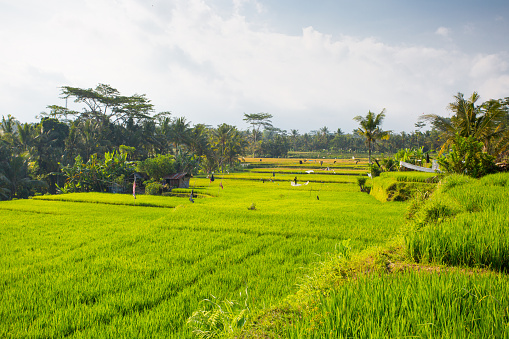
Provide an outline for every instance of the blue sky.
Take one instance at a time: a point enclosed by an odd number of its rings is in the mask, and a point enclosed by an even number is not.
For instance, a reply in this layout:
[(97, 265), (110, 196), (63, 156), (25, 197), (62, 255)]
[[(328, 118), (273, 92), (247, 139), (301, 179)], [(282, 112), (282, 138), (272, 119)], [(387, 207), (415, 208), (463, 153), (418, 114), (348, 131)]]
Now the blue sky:
[(402, 0), (370, 1), (315, 1), (299, 2), (285, 0), (281, 1), (261, 1), (269, 13), (270, 23), (289, 34), (298, 34), (303, 27), (312, 26), (319, 31), (337, 36), (346, 35), (361, 37), (374, 37), (378, 40), (392, 44), (420, 45), (425, 44), (431, 47), (452, 47), (436, 40), (435, 33), (437, 28), (444, 27), (448, 28), (457, 40), (458, 47), (466, 50), (496, 52), (500, 50), (501, 45), (507, 44), (508, 40), (507, 35), (509, 27), (509, 6), (506, 1), (435, 1), (406, 1)]
[(242, 121), (243, 113), (267, 112), (273, 114), (275, 126), (286, 130), (297, 129), (302, 133), (326, 126), (331, 130), (341, 129), (348, 132), (357, 127), (352, 117), (365, 114), (370, 110), (377, 113), (386, 108), (386, 118), (383, 127), (395, 131), (411, 131), (422, 112), (448, 115), (447, 106), (458, 91), (468, 95), (477, 90), (482, 99), (509, 97), (509, 5), (502, 1), (389, 1), (189, 0), (48, 0), (43, 2), (32, 0), (0, 0), (0, 39), (2, 46), (0, 57), (0, 115), (12, 114), (22, 121), (36, 121), (35, 116), (52, 104), (66, 105), (59, 97), (59, 87), (65, 85), (88, 88), (104, 82), (120, 90), (123, 95), (146, 94), (155, 106), (156, 112), (169, 111), (176, 117), (184, 116), (193, 123), (204, 123), (215, 126), (224, 122), (243, 128), (249, 127)]

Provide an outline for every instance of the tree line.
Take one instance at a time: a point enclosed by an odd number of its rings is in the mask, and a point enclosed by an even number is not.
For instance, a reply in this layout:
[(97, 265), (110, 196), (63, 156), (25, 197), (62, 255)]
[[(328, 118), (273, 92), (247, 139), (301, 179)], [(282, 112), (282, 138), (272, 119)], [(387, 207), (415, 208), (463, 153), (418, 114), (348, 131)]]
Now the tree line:
[[(177, 117), (168, 112), (156, 112), (149, 99), (144, 95), (123, 96), (117, 89), (105, 84), (100, 84), (94, 88), (85, 89), (67, 86), (61, 87), (61, 98), (67, 102), (71, 100), (81, 107), (79, 111), (56, 105), (47, 106), (49, 111), (39, 114), (39, 123), (21, 123), (11, 115), (3, 116), (0, 125), (0, 199), (22, 198), (37, 193), (55, 193), (57, 188), (63, 185), (62, 180), (68, 180), (71, 169), (77, 162), (86, 168), (86, 163), (97, 164), (101, 161), (102, 170), (97, 169), (95, 173), (107, 170), (117, 161), (140, 162), (163, 155), (172, 159), (174, 170), (192, 173), (234, 170), (239, 164), (239, 157), (251, 155), (257, 157), (286, 157), (289, 152), (314, 152), (357, 153), (376, 148), (379, 152), (394, 153), (403, 148), (420, 148), (425, 152), (447, 148), (453, 144), (456, 131), (463, 136), (472, 135), (483, 142), (483, 150), (501, 159), (506, 154), (509, 137), (507, 135), (509, 99), (491, 100), (476, 107), (477, 94), (466, 100), (459, 93), (450, 107), (454, 114), (452, 118), (446, 118), (435, 115), (424, 116), (424, 120), (416, 122), (414, 131), (397, 133), (380, 130), (385, 111), (378, 115), (370, 112), (364, 117), (358, 115), (359, 128), (347, 134), (339, 128), (334, 131), (325, 126), (316, 131), (300, 134), (298, 130), (285, 131), (273, 126), (271, 113), (244, 114), (244, 120), (250, 127), (244, 130), (225, 123), (214, 126), (202, 124), (193, 124), (184, 117)], [(431, 129), (423, 132), (426, 123), (430, 123)], [(106, 166), (105, 160), (110, 158), (110, 164)]]

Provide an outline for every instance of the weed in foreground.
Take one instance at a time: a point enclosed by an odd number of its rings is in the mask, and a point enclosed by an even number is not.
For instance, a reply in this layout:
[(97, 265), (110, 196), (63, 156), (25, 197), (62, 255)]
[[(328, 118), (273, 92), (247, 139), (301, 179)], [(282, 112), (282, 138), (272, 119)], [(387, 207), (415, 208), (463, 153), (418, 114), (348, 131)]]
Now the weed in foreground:
[(222, 300), (218, 300), (215, 296), (211, 295), (213, 299), (206, 299), (202, 301), (204, 305), (202, 309), (194, 312), (187, 321), (187, 325), (191, 327), (194, 334), (200, 338), (206, 339), (219, 337), (221, 335), (225, 335), (233, 333), (241, 329), (249, 319), (250, 313), (250, 309), (248, 306), (248, 294), (246, 288), (245, 295), (244, 306), (235, 301), (226, 299)]

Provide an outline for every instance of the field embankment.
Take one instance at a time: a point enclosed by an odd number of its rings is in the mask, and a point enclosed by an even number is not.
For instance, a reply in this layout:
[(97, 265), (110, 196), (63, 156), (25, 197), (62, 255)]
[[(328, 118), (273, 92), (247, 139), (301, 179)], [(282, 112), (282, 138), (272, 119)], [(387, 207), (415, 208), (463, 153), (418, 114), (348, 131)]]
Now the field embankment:
[(508, 215), (509, 211), (507, 187), (509, 183), (509, 174), (496, 174), (477, 180), (462, 176), (451, 176), (444, 179), (429, 199), (419, 194), (408, 207), (408, 225), (401, 228), (401, 238), (378, 248), (374, 247), (353, 255), (332, 256), (317, 267), (297, 292), (278, 306), (261, 314), (239, 337), (246, 338), (279, 338), (330, 338), (431, 337), (484, 338), (509, 336), (509, 302), (507, 298), (509, 282), (507, 271), (507, 255), (509, 232)]
[(370, 194), (380, 201), (384, 202), (389, 201), (405, 201), (411, 198), (416, 194), (423, 194), (426, 192), (432, 192), (440, 178), (440, 177), (435, 174), (416, 172), (384, 172), (379, 176), (369, 180), (368, 184), (370, 187)]

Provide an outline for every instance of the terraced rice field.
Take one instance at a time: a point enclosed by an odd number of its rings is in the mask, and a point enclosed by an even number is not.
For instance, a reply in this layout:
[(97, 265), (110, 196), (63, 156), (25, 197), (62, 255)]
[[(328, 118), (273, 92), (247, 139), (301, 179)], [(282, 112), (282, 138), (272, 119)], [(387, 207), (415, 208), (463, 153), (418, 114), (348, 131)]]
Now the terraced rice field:
[[(179, 194), (199, 193), (193, 204), (187, 197), (137, 196), (93, 193), (46, 196), (0, 203), (0, 337), (147, 338), (191, 338), (195, 335), (187, 322), (192, 313), (203, 308), (203, 300), (237, 300), (250, 311), (251, 321), (244, 329), (243, 336), (302, 338), (459, 337), (509, 337), (507, 276), (488, 269), (507, 271), (507, 175), (492, 176), (478, 181), (458, 176), (445, 180), (429, 200), (405, 202), (382, 202), (359, 190), (356, 178), (367, 171), (349, 159), (329, 163), (300, 166), (299, 159), (263, 159), (267, 167), (250, 167), (242, 173), (215, 174), (215, 181), (205, 177), (192, 178), (190, 190), (179, 190)], [(398, 173), (382, 177), (380, 182), (403, 183), (427, 183), (430, 175)], [(397, 270), (392, 262), (405, 257), (426, 264), (423, 269), (413, 261), (402, 262)], [(485, 226), (495, 219), (497, 235)], [(410, 221), (404, 220), (410, 205), (413, 216)], [(292, 186), (291, 182), (296, 176), (301, 186)], [(323, 171), (324, 166), (339, 172)], [(444, 265), (461, 265), (453, 269)]]
[[(403, 218), (404, 204), (384, 205), (366, 194), (360, 192), (353, 182), (323, 183), (320, 177), (306, 186), (292, 187), (289, 178), (279, 181), (245, 180), (242, 173), (219, 176), (212, 182), (206, 178), (192, 179), (191, 188), (204, 193), (209, 197), (195, 199), (193, 204), (187, 198), (138, 196), (135, 206), (133, 196), (95, 193), (49, 196), (0, 203), (0, 330), (0, 337), (192, 337), (191, 329), (186, 324), (186, 320), (200, 305), (201, 300), (212, 297), (235, 299), (247, 289), (250, 307), (254, 310), (274, 305), (298, 289), (298, 284), (313, 265), (335, 251), (341, 240), (350, 239), (353, 252), (385, 242), (394, 235)], [(247, 209), (254, 204), (255, 210)]]

